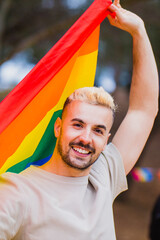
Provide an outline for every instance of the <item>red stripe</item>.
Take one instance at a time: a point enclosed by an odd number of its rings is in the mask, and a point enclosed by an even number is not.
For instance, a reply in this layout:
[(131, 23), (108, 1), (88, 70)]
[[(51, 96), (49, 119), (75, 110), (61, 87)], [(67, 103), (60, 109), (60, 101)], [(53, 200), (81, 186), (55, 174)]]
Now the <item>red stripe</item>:
[(16, 118), (25, 107), (38, 93), (55, 75), (69, 60), (76, 52), (93, 31), (104, 19), (110, 12), (106, 10), (111, 3), (111, 1), (105, 0), (95, 0), (93, 3), (86, 11), (68, 31), (57, 43), (41, 60), (32, 70), (11, 92), (0, 104), (0, 133)]

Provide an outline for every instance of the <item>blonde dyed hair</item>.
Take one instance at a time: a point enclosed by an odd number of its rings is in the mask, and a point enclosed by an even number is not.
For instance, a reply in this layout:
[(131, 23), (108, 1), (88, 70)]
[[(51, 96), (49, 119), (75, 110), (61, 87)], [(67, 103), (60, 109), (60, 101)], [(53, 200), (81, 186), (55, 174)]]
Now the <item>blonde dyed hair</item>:
[(101, 87), (83, 87), (85, 88), (80, 88), (74, 91), (66, 100), (64, 104), (63, 111), (67, 105), (73, 101), (77, 100), (91, 104), (95, 105), (99, 105), (104, 106), (112, 110), (113, 114), (115, 112), (116, 108), (113, 97)]

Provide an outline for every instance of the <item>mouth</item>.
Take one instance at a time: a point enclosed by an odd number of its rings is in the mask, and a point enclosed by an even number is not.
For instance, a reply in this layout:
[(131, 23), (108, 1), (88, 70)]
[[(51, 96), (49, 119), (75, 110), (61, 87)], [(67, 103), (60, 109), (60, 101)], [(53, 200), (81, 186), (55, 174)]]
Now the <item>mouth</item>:
[(74, 146), (72, 146), (72, 148), (74, 151), (75, 152), (81, 155), (86, 155), (84, 156), (91, 154), (91, 151), (87, 150), (86, 149)]
[(69, 146), (70, 146), (74, 153), (79, 157), (85, 157), (90, 156), (90, 155), (95, 153), (95, 149), (91, 146), (88, 144), (85, 145), (81, 142), (70, 142)]

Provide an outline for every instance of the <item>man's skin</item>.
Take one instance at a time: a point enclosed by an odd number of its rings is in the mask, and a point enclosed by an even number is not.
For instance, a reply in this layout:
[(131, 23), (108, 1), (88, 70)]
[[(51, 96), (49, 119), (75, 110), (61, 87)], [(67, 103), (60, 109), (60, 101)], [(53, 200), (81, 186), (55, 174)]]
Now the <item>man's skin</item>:
[[(113, 4), (108, 8), (112, 12), (116, 12), (116, 17), (113, 19), (112, 17), (108, 16), (111, 25), (112, 25), (130, 33), (133, 39), (133, 71), (128, 112), (124, 119), (114, 137), (112, 141), (119, 151), (123, 160), (126, 173), (127, 175), (138, 159), (146, 142), (152, 128), (158, 109), (158, 75), (154, 57), (150, 43), (142, 20), (136, 15), (121, 8), (119, 0), (115, 0)], [(42, 166), (41, 168), (45, 170), (59, 175), (76, 177), (88, 175), (90, 171), (91, 166), (106, 145), (109, 137), (113, 119), (112, 118), (112, 111), (104, 107), (90, 104), (78, 101), (74, 101), (67, 106), (62, 117), (62, 121), (59, 117), (55, 124), (54, 129), (57, 140), (56, 146), (52, 157), (49, 162)]]

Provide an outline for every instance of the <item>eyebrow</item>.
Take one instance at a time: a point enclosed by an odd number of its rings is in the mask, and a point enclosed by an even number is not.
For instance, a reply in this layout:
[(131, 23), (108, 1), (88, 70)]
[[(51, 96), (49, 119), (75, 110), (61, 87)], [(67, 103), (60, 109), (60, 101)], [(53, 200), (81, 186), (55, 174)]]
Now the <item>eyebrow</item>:
[(96, 127), (104, 129), (106, 132), (106, 128), (105, 125), (96, 125)]
[(71, 120), (72, 122), (77, 121), (81, 123), (84, 123), (84, 121), (78, 118), (74, 118)]
[[(71, 120), (72, 122), (77, 121), (84, 124), (85, 122), (82, 120), (78, 118), (74, 118)], [(94, 126), (98, 127), (96, 128), (101, 128), (105, 130), (106, 132), (106, 126), (104, 125), (99, 124)]]

